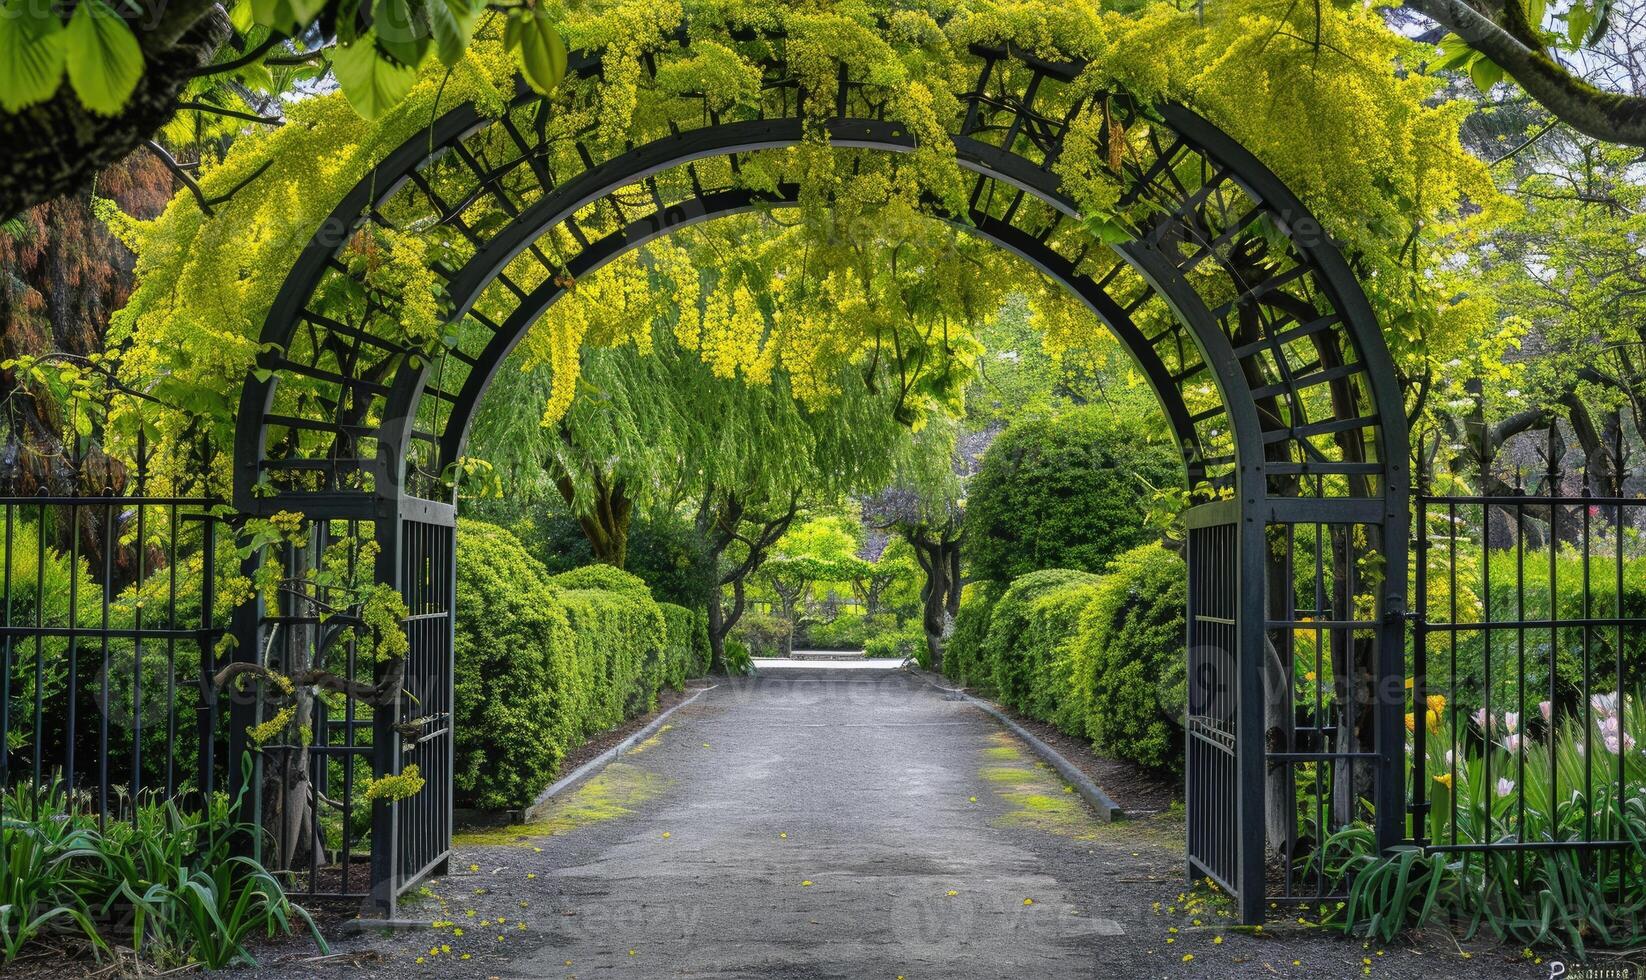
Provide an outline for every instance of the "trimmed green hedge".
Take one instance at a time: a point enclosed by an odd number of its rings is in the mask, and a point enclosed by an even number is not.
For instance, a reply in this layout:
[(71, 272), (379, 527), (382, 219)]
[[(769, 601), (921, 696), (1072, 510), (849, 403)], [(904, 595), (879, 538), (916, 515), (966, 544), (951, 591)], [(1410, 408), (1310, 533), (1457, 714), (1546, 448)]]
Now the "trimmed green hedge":
[(1181, 767), (1186, 674), (1183, 644), (1185, 633), (1186, 567), (1180, 556), (1152, 543), (1121, 554), (1099, 575), (1065, 569), (1042, 570), (1018, 577), (1007, 588), (992, 582), (975, 583), (966, 590), (954, 632), (945, 653), (945, 673), (960, 682), (984, 689), (1005, 705), (1026, 716), (1052, 723), (1064, 732), (1090, 739), (1100, 753), (1154, 767)]
[(1186, 565), (1181, 557), (1153, 543), (1131, 550), (1115, 560), (1101, 578), (1082, 612), (1068, 645), (1073, 701), (1083, 712), (1085, 733), (1099, 752), (1154, 767), (1181, 768), (1183, 747), (1183, 715), (1186, 703), (1186, 663), (1183, 646), (1186, 635)]
[(655, 708), (658, 690), (652, 681), (659, 681), (667, 628), (662, 613), (640, 579), (609, 566), (590, 566), (551, 577), (549, 583), (560, 590), (558, 596), (571, 624), (577, 647), (575, 667), (580, 682), (573, 686), (579, 697), (570, 708), (580, 723), (579, 738), (621, 724), (626, 718)]
[(1099, 578), (1089, 573), (1064, 569), (1046, 569), (1015, 578), (994, 606), (983, 652), (992, 674), (994, 691), (1002, 703), (1029, 716), (1050, 721), (1070, 713), (1061, 706), (1070, 699), (1068, 670), (1060, 652), (1065, 637), (1072, 634), (1081, 603), (1089, 600), (1091, 589)]
[(458, 525), (455, 643), (455, 790), (459, 804), (494, 809), (525, 807), (553, 779), (566, 752), (588, 736), (655, 707), (661, 686), (680, 686), (686, 675), (707, 667), (707, 637), (700, 613), (655, 603), (642, 580), (609, 566), (589, 566), (552, 577), (511, 533), (495, 525), (464, 519)]
[(582, 728), (576, 706), (583, 700), (575, 639), (567, 615), (547, 581), (545, 570), (506, 529), (475, 521), (459, 520), (458, 531), (455, 635), (454, 782), (456, 799), (467, 805), (497, 809), (524, 806), (545, 784)]
[(984, 650), (994, 606), (1004, 589), (1003, 583), (985, 580), (972, 583), (964, 587), (955, 625), (944, 651), (943, 670), (946, 676), (962, 684), (988, 687), (992, 682), (992, 670), (986, 662)]
[(666, 643), (662, 683), (665, 687), (680, 689), (688, 677), (704, 676), (709, 670), (711, 653), (707, 629), (707, 618), (704, 612), (669, 603), (658, 603), (666, 624)]

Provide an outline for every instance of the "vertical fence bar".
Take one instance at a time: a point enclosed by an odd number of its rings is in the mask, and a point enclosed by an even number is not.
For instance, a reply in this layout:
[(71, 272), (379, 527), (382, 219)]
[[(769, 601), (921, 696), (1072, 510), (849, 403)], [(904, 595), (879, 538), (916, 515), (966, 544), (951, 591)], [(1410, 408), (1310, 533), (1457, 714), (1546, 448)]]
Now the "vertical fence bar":
[[(1427, 843), (1428, 788), (1427, 767), (1427, 702), (1428, 694), (1427, 655), (1428, 568), (1430, 544), (1427, 519), (1428, 491), (1426, 474), (1419, 465), (1415, 499), (1415, 567), (1414, 584), (1416, 608), (1412, 622), (1413, 742), (1413, 755), (1410, 769), (1411, 787), (1411, 839), (1419, 844)], [(1420, 438), (1417, 457), (1421, 462), (1423, 444)]]

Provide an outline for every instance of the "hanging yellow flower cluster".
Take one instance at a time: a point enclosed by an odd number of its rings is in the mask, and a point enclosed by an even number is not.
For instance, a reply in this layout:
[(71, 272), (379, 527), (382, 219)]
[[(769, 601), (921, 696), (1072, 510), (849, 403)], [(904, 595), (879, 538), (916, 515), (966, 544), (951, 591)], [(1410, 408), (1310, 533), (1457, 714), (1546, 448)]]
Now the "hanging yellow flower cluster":
[[(1421, 49), (1387, 29), (1375, 9), (1251, 0), (1214, 7), (1203, 22), (1163, 2), (1121, 15), (1055, 0), (984, 0), (876, 5), (853, 0), (625, 0), (573, 5), (564, 25), (570, 47), (607, 51), (599, 76), (569, 79), (543, 115), (515, 121), (543, 127), (543, 164), (563, 177), (642, 143), (707, 122), (749, 120), (794, 111), (793, 91), (762, 77), (761, 60), (780, 45), (804, 93), (810, 137), (802, 146), (744, 154), (734, 175), (725, 159), (698, 161), (697, 175), (757, 190), (797, 183), (802, 215), (792, 230), (758, 236), (719, 254), (654, 242), (644, 263), (622, 261), (572, 284), (526, 343), (557, 373), (550, 418), (570, 404), (583, 345), (643, 342), (660, 316), (720, 374), (764, 384), (783, 371), (801, 398), (824, 398), (844, 365), (869, 372), (915, 406), (939, 405), (972, 354), (967, 327), (992, 314), (1003, 291), (1032, 281), (927, 220), (934, 209), (963, 215), (972, 184), (949, 143), (979, 65), (972, 46), (1007, 46), (1050, 60), (1089, 59), (1090, 65), (1072, 85), (1043, 87), (1050, 112), (1121, 87), (1145, 102), (1181, 100), (1231, 134), (1281, 177), (1353, 253), (1397, 354), (1409, 365), (1446, 356), (1482, 328), (1485, 308), (1443, 309), (1448, 284), (1436, 258), (1442, 236), (1460, 221), (1493, 221), (1499, 204), (1485, 169), (1458, 144), (1459, 108), (1432, 102), (1439, 86), (1415, 70)], [(201, 187), (213, 196), (263, 172), (209, 218), (183, 198), (153, 222), (115, 222), (139, 256), (137, 287), (112, 336), (132, 343), (121, 367), (128, 382), (184, 409), (184, 415), (146, 423), (163, 440), (202, 418), (226, 437), (269, 310), (290, 268), (336, 204), (374, 165), (450, 107), (472, 102), (484, 117), (503, 116), (514, 93), (513, 63), (485, 30), (451, 75), (432, 68), (389, 116), (366, 125), (335, 94), (296, 101), (281, 129), (240, 134), (226, 160), (202, 168)], [(461, 191), (470, 175), (450, 156), (426, 170), (427, 191), (412, 187), (384, 204), (387, 225), (369, 224), (339, 254), (358, 279), (326, 273), (310, 307), (394, 343), (435, 351), (456, 332), (435, 264), (457, 268), (477, 250), (450, 222), (429, 221), (427, 197)], [(1117, 158), (1150, 153), (1147, 121), (1120, 126), (1110, 101), (1101, 98), (1075, 115), (1053, 170), (1084, 213), (1135, 227), (1148, 212), (1121, 214)], [(896, 157), (827, 146), (818, 122), (837, 113), (844, 68), (848, 114), (873, 114), (906, 128), (916, 148)], [(517, 288), (533, 289), (552, 276), (533, 254), (564, 264), (581, 246), (560, 226), (508, 266)], [(1054, 353), (1083, 350), (1075, 316), (1041, 314)], [(479, 199), (463, 217), (472, 227), (513, 220), (497, 203)], [(276, 410), (295, 411), (324, 394), (282, 384)], [(590, 205), (576, 217), (596, 231), (616, 228), (616, 209)], [(522, 202), (539, 193), (524, 166), (506, 178)], [(140, 404), (127, 401), (116, 414), (116, 431), (134, 432)], [(490, 315), (511, 299), (494, 287), (475, 306)], [(1082, 271), (1105, 270), (1115, 259), (1097, 248)], [(689, 49), (674, 40), (689, 23)], [(361, 286), (381, 302), (361, 304)]]

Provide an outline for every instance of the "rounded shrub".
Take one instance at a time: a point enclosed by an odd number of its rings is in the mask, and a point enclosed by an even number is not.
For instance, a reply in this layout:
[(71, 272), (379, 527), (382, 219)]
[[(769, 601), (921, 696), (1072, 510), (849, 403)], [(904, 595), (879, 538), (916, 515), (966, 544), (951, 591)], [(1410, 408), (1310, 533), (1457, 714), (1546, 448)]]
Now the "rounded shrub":
[(963, 588), (961, 602), (953, 630), (945, 647), (942, 667), (945, 675), (961, 684), (987, 686), (992, 683), (992, 672), (985, 662), (985, 647), (994, 605), (1005, 588), (1003, 584), (995, 581), (980, 581), (968, 584)]
[(1149, 539), (1142, 503), (1150, 487), (1182, 485), (1183, 473), (1179, 455), (1169, 437), (1156, 433), (1148, 423), (1092, 404), (1053, 415), (1027, 418), (1010, 426), (990, 445), (968, 490), (966, 525), (971, 577), (1006, 582), (1033, 571), (1055, 567), (1099, 573), (1113, 557)]
[(496, 810), (527, 805), (552, 776), (572, 740), (579, 734), (578, 707), (589, 695), (582, 689), (593, 682), (576, 668), (577, 637), (543, 569), (512, 534), (500, 527), (466, 519), (458, 522), (456, 613), (455, 621), (454, 786), (457, 799), (463, 804)]
[(594, 589), (627, 595), (637, 598), (650, 599), (652, 594), (646, 582), (638, 576), (608, 564), (594, 563), (566, 571), (552, 576), (554, 584), (563, 589)]
[(733, 627), (730, 635), (740, 641), (753, 657), (781, 657), (785, 655), (793, 629), (791, 621), (775, 613), (747, 609)]
[(905, 659), (910, 657), (921, 658), (926, 652), (926, 640), (924, 628), (918, 620), (911, 620), (894, 629), (880, 632), (867, 638), (864, 645), (865, 656), (871, 658), (888, 658)]
[(1015, 578), (994, 606), (984, 646), (984, 658), (990, 671), (996, 696), (1004, 704), (1031, 717), (1050, 721), (1059, 715), (1058, 705), (1069, 697), (1068, 668), (1061, 653), (1065, 638), (1073, 633), (1073, 622), (1080, 604), (1090, 599), (1090, 591), (1099, 577), (1087, 572), (1067, 569), (1045, 569)]
[(1183, 720), (1187, 691), (1184, 649), (1187, 569), (1182, 557), (1155, 543), (1137, 547), (1114, 560), (1084, 608), (1069, 651), (1074, 698), (1084, 707), (1086, 733), (1100, 753), (1154, 767), (1181, 768), (1183, 745)]

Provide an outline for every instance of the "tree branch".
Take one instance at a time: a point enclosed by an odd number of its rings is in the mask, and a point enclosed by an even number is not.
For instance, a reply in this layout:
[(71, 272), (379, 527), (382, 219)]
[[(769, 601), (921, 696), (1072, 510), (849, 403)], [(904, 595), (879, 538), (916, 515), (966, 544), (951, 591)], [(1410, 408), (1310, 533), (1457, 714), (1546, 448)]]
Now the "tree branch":
[[(1499, 66), (1550, 112), (1577, 131), (1604, 141), (1646, 147), (1646, 98), (1605, 91), (1572, 74), (1538, 46), (1530, 46), (1507, 27), (1463, 0), (1408, 0), (1406, 5), (1440, 23)], [(1508, 0), (1504, 7), (1518, 8), (1519, 0)]]

